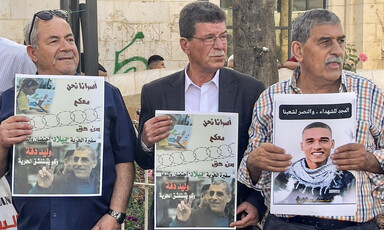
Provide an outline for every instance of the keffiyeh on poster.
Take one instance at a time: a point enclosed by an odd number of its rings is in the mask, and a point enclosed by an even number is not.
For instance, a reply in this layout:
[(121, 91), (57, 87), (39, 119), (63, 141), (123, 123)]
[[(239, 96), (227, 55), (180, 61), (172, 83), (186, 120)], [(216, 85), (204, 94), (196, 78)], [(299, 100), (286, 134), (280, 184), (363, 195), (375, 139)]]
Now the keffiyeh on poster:
[(274, 108), (274, 144), (284, 149), (287, 153), (292, 155), (292, 164), (289, 170), (279, 173), (275, 171), (272, 175), (271, 213), (276, 214), (308, 215), (329, 216), (354, 216), (357, 208), (356, 181), (356, 172), (337, 170), (330, 157), (336, 148), (346, 144), (355, 142), (356, 120), (355, 93), (340, 93), (336, 94), (309, 94), (275, 95)]

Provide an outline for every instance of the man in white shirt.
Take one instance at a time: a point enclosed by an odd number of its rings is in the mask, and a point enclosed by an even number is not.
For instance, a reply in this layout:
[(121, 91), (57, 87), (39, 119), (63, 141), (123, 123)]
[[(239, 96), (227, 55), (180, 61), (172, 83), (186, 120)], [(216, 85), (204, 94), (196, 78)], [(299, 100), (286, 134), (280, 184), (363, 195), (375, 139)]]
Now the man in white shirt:
[[(150, 169), (154, 167), (154, 160), (153, 147), (155, 143), (165, 138), (170, 134), (169, 127), (172, 123), (170, 117), (166, 115), (155, 117), (155, 110), (174, 110), (192, 112), (236, 112), (239, 116), (238, 157), (240, 161), (248, 143), (248, 130), (252, 117), (253, 106), (259, 95), (264, 89), (264, 84), (256, 79), (224, 67), (227, 56), (227, 47), (230, 37), (226, 28), (226, 15), (220, 8), (209, 2), (198, 1), (189, 4), (183, 8), (180, 14), (179, 24), (180, 32), (180, 46), (189, 59), (189, 63), (184, 70), (154, 81), (143, 86), (141, 97), (141, 110), (138, 141), (136, 146), (135, 159), (140, 166), (145, 169)], [(259, 220), (259, 213), (261, 219), (265, 211), (265, 207), (258, 193), (256, 196), (249, 196), (250, 189), (240, 185), (237, 191), (239, 204), (238, 211), (241, 215), (241, 220), (232, 223), (231, 226), (242, 228), (256, 224)], [(248, 200), (248, 196), (252, 198), (255, 200)]]

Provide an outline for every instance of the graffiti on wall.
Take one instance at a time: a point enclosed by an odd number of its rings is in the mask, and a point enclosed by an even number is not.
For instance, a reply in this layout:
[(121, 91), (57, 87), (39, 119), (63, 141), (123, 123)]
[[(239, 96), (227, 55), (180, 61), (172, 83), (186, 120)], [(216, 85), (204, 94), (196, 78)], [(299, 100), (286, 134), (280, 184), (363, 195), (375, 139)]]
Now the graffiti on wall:
[[(148, 68), (148, 66), (147, 59), (143, 57), (139, 56), (134, 56), (130, 58), (124, 60), (120, 62), (119, 61), (119, 56), (138, 39), (144, 39), (144, 34), (141, 32), (137, 32), (139, 33), (136, 33), (132, 41), (125, 47), (122, 50), (118, 51), (115, 52), (115, 61), (114, 74), (116, 74), (126, 66), (131, 63), (134, 62), (142, 62), (146, 67), (147, 70)], [(127, 73), (131, 71), (136, 72), (138, 68), (134, 67), (130, 67), (123, 71), (123, 73)]]

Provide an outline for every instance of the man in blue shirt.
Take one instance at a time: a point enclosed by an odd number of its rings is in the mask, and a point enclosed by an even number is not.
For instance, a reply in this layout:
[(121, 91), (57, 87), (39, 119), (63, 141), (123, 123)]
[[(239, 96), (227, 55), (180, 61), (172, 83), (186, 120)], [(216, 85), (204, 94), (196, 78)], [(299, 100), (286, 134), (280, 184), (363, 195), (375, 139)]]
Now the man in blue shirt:
[[(105, 83), (104, 131), (102, 195), (98, 197), (14, 197), (14, 204), (19, 214), (18, 223), (18, 229), (38, 230), (45, 229), (119, 229), (119, 224), (126, 218), (124, 214), (133, 184), (134, 176), (134, 164), (133, 166), (135, 136), (132, 123), (119, 90), (110, 84)], [(25, 39), (28, 43), (28, 53), (36, 65), (39, 74), (52, 75), (75, 75), (78, 64), (79, 56), (72, 31), (66, 20), (68, 13), (61, 10), (49, 10), (36, 13), (32, 21), (29, 36)], [(2, 94), (0, 100), (0, 161), (0, 177), (13, 167), (10, 161), (12, 157), (12, 145), (24, 141), (32, 132), (32, 126), (28, 117), (22, 116), (13, 116), (14, 100), (14, 89), (9, 89)]]

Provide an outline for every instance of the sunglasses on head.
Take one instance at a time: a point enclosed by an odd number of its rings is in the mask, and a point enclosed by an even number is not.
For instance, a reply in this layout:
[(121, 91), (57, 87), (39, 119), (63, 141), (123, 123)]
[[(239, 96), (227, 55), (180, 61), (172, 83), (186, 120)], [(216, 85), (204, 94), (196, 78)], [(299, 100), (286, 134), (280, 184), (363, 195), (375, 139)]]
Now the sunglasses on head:
[(68, 16), (69, 16), (67, 11), (65, 10), (57, 9), (59, 10), (46, 10), (40, 11), (34, 14), (32, 22), (30, 26), (29, 36), (28, 38), (29, 46), (31, 43), (31, 35), (36, 17), (40, 18), (42, 20), (50, 20), (52, 19), (54, 15), (64, 19), (67, 20)]

